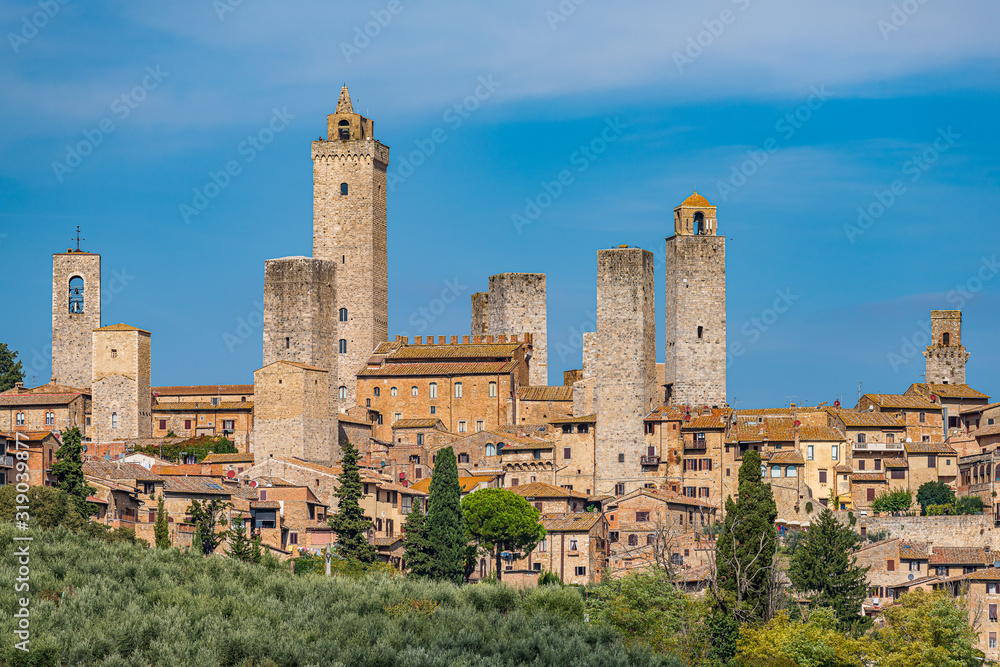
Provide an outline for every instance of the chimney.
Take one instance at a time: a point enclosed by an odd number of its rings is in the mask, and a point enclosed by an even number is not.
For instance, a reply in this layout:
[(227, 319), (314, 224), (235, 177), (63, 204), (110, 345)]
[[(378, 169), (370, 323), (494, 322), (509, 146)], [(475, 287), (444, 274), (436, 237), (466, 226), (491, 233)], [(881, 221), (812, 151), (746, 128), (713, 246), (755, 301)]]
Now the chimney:
[(14, 393), (23, 393), (24, 389), (24, 383), (19, 381), (15, 383), (15, 388), (16, 392)]
[(792, 402), (790, 405), (791, 409), (795, 409), (797, 407), (796, 404), (797, 403)]

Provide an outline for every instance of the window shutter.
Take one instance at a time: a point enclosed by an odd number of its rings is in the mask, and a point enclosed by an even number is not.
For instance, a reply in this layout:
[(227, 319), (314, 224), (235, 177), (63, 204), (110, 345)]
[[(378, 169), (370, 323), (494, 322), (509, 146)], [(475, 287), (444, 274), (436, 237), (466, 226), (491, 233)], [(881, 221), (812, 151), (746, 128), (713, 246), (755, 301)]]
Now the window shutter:
[(891, 572), (895, 571), (895, 564), (894, 560), (887, 560), (887, 571)]

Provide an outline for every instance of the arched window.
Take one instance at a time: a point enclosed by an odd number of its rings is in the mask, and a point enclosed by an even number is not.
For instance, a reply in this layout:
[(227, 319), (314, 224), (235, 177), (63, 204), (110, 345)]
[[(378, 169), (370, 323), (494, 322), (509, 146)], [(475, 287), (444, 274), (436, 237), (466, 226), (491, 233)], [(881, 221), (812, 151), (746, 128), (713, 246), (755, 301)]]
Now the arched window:
[(942, 345), (946, 346), (950, 345), (950, 333), (945, 331), (942, 335)]
[(646, 544), (649, 545), (653, 545), (655, 540), (655, 538), (654, 534), (650, 533), (651, 534), (647, 534), (646, 540)]
[(785, 470), (785, 477), (797, 477), (797, 468), (794, 466), (787, 466)]
[(111, 416), (111, 428), (115, 430), (118, 426), (118, 414), (117, 412), (113, 412)]
[(501, 454), (503, 449), (505, 445), (505, 443), (501, 442), (496, 443), (496, 448), (497, 454)]
[(638, 536), (635, 534), (630, 534), (628, 537), (628, 545), (631, 546), (637, 546), (638, 544)]
[(375, 386), (373, 390), (373, 394), (375, 397), (379, 397), (380, 395), (380, 387)]
[(782, 470), (780, 465), (773, 465), (771, 468), (771, 477), (773, 478), (777, 477), (781, 477)]
[(340, 185), (340, 192), (342, 196), (347, 196), (349, 188), (348, 183), (344, 182), (343, 181)]
[(497, 452), (496, 447), (493, 443), (487, 443), (485, 449), (485, 456), (495, 456)]
[(497, 397), (497, 383), (492, 380), (489, 384), (489, 397)]
[(344, 354), (348, 353), (347, 352), (347, 343), (346, 339), (340, 339), (339, 342), (339, 353)]
[(462, 398), (462, 382), (456, 382), (454, 385), (455, 394), (455, 398)]
[(411, 389), (411, 396), (418, 396), (418, 387), (416, 386), (412, 386)]
[(397, 396), (397, 387), (393, 386), (390, 390), (390, 396), (394, 397)]
[(437, 383), (432, 382), (429, 386), (429, 398), (433, 399), (437, 398)]
[(16, 415), (16, 425), (21, 426), (25, 425), (25, 413), (19, 411)]
[(84, 281), (82, 277), (78, 276), (73, 276), (69, 282), (69, 313), (74, 314), (80, 314), (84, 312)]
[(694, 214), (694, 234), (701, 235), (705, 233), (705, 226), (704, 217), (703, 213), (699, 211)]
[(766, 478), (767, 474), (766, 464), (761, 464), (761, 476)]
[(348, 120), (345, 119), (338, 122), (338, 133), (339, 139), (344, 140), (350, 140), (350, 125)]
[(348, 310), (345, 308), (339, 308), (339, 322), (348, 322)]
[(341, 399), (346, 399), (347, 397), (347, 390), (346, 386), (340, 386), (338, 390), (338, 397)]

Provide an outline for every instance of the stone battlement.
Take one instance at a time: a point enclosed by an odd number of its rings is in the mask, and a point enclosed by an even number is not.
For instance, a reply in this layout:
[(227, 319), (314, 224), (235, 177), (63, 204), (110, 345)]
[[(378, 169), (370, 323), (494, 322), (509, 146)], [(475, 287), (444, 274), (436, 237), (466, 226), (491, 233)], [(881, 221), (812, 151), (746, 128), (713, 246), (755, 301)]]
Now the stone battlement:
[[(530, 332), (523, 334), (502, 335), (476, 335), (472, 336), (466, 335), (461, 336), (461, 342), (458, 341), (460, 337), (456, 335), (446, 336), (437, 336), (437, 343), (434, 336), (415, 336), (412, 345), (421, 345), (496, 344), (521, 343), (531, 345), (534, 337)], [(408, 336), (397, 335), (394, 342), (411, 345)]]

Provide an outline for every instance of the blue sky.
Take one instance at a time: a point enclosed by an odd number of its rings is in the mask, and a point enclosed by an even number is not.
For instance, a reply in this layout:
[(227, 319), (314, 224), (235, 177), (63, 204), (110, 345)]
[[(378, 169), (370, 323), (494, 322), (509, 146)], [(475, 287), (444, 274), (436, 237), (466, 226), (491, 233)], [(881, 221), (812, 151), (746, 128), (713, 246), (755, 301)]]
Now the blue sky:
[[(311, 140), (320, 135), (346, 81), (358, 111), (374, 119), (377, 137), (391, 148), (390, 173), (399, 177), (389, 199), (390, 334), (467, 334), (471, 293), (486, 289), (488, 275), (507, 270), (548, 274), (550, 383), (561, 384), (561, 370), (580, 367), (579, 331), (594, 329), (596, 250), (627, 242), (657, 254), (657, 348), (662, 360), (664, 238), (671, 233), (672, 209), (696, 188), (718, 206), (719, 230), (727, 236), (729, 342), (741, 344), (729, 363), (729, 401), (740, 407), (855, 399), (858, 391), (898, 392), (922, 378), (926, 323), (933, 308), (962, 308), (971, 385), (998, 396), (1000, 283), (997, 249), (1000, 86), (996, 2), (745, 0), (611, 3), (605, 0), (484, 3), (389, 0), (357, 3), (297, 2), (81, 3), (1, 4), (0, 252), (7, 317), (3, 340), (21, 352), (31, 382), (49, 378), (51, 253), (68, 248), (76, 225), (82, 225), (86, 248), (104, 256), (104, 323), (125, 322), (153, 331), (153, 384), (248, 383), (261, 360), (260, 306), (265, 258), (311, 253)], [(198, 215), (185, 220), (179, 209), (233, 160), (240, 169)], [(574, 179), (550, 202), (540, 194), (565, 169)], [(246, 143), (277, 115), (277, 130), (259, 150)], [(532, 201), (545, 205), (529, 225), (514, 225)], [(615, 127), (602, 151), (584, 154), (606, 127)], [(875, 214), (859, 225), (859, 208)], [(400, 170), (408, 157), (421, 165)]]

